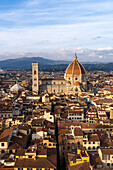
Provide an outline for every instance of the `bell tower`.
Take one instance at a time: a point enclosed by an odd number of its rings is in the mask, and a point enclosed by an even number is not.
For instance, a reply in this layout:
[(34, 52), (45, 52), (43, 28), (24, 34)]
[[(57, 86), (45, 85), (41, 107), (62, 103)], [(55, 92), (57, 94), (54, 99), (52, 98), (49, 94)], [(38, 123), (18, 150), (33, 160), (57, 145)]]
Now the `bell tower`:
[(32, 92), (37, 92), (37, 94), (39, 90), (39, 86), (38, 82), (39, 84), (38, 79), (38, 63), (34, 62), (36, 63), (32, 63)]

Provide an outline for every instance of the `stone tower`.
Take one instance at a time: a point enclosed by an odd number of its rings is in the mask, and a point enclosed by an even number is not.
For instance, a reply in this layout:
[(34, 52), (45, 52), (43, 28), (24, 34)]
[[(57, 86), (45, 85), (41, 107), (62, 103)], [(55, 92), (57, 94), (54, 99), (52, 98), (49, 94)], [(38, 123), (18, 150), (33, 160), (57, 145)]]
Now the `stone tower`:
[(37, 92), (38, 94), (39, 88), (38, 75), (38, 63), (34, 62), (36, 63), (32, 63), (32, 90), (33, 92)]

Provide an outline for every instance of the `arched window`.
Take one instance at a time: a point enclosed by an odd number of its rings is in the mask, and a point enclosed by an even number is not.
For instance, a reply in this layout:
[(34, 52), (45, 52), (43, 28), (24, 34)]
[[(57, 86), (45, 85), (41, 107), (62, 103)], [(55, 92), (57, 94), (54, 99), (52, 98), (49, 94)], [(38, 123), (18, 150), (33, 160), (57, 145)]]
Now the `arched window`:
[(36, 74), (36, 70), (34, 70), (34, 76)]
[(77, 142), (77, 146), (80, 146), (80, 142)]
[(5, 150), (1, 150), (1, 153), (5, 153)]
[(67, 149), (68, 151), (70, 148), (70, 146), (68, 146)]
[(10, 152), (11, 155), (13, 153), (11, 149)]
[(95, 147), (92, 148), (95, 149)]
[(76, 91), (78, 91), (77, 87), (75, 90)]

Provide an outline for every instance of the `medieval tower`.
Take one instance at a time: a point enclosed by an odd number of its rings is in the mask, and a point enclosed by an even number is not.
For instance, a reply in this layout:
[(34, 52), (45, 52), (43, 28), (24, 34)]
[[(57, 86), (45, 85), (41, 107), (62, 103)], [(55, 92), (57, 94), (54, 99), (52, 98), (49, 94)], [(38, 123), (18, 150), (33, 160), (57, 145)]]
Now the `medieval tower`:
[(34, 92), (38, 92), (39, 91), (39, 87), (38, 76), (38, 63), (34, 62), (36, 63), (32, 63), (32, 91)]

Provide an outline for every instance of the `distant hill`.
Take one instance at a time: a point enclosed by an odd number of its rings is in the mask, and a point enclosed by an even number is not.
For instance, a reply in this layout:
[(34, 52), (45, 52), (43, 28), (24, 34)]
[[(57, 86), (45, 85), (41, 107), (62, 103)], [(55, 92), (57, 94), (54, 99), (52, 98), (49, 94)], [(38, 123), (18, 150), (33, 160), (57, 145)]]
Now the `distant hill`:
[(95, 63), (89, 64), (89, 63), (87, 64), (83, 64), (83, 65), (87, 71), (98, 71), (96, 70), (101, 71), (113, 71), (113, 62), (109, 63)]
[(71, 62), (63, 60), (53, 60), (47, 59), (40, 57), (35, 58), (37, 57), (26, 58), (28, 57), (22, 57), (24, 58), (12, 59), (11, 59), (0, 61), (0, 68), (3, 69), (15, 69), (13, 70), (18, 69), (31, 69), (32, 67), (32, 63), (36, 61), (37, 62), (39, 63), (39, 67), (40, 69), (49, 68), (50, 66), (59, 65), (63, 65), (61, 64), (66, 65), (67, 65)]
[[(1, 69), (14, 70), (21, 70), (26, 69), (24, 70), (31, 69), (32, 67), (32, 63), (36, 61), (37, 62), (39, 63), (39, 69), (45, 71), (64, 71), (68, 65), (71, 61), (59, 60), (53, 60), (47, 59), (40, 57), (30, 57), (32, 58), (22, 57), (24, 58), (12, 59), (11, 59), (0, 61), (0, 67)], [(94, 63), (90, 63), (86, 62), (88, 63), (83, 63), (83, 65), (87, 71), (93, 71), (97, 70), (106, 71), (113, 71), (113, 63), (97, 63), (99, 62)]]

